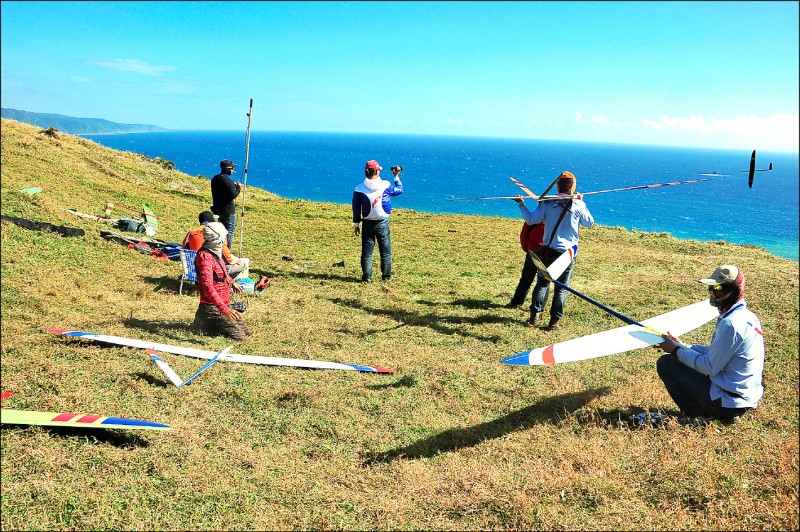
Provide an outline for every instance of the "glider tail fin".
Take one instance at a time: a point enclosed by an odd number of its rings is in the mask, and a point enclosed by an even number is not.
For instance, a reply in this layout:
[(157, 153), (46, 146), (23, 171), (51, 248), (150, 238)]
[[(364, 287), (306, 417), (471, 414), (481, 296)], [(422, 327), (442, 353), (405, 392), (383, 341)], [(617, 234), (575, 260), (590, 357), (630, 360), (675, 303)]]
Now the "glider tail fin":
[(147, 351), (148, 353), (162, 371), (163, 371), (176, 387), (181, 387), (183, 383), (182, 379), (178, 376), (172, 368), (153, 350), (148, 348)]
[(231, 345), (218, 353), (194, 374), (185, 381), (179, 387), (187, 385), (191, 383), (198, 376), (209, 368), (228, 352), (232, 347)]
[(532, 199), (537, 200), (539, 199), (539, 197), (518, 180), (513, 177), (510, 176), (510, 179), (526, 194)]

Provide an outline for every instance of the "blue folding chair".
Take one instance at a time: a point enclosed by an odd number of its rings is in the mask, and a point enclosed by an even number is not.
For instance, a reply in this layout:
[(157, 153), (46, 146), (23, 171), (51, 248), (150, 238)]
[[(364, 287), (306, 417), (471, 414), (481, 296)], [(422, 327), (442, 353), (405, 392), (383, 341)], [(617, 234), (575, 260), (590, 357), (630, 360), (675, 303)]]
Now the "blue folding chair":
[(183, 270), (180, 281), (179, 295), (182, 294), (183, 285), (185, 280), (196, 284), (198, 280), (195, 265), (195, 259), (198, 252), (194, 250), (182, 249), (180, 251), (180, 260)]

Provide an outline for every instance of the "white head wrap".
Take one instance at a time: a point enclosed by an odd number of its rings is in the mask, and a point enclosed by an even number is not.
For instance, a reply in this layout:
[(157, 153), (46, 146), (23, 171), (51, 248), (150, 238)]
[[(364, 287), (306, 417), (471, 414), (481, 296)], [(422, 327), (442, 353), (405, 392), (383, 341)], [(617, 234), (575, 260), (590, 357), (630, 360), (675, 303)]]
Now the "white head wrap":
[(204, 247), (210, 251), (218, 257), (222, 257), (222, 248), (223, 244), (227, 239), (227, 230), (220, 222), (208, 222), (203, 229)]

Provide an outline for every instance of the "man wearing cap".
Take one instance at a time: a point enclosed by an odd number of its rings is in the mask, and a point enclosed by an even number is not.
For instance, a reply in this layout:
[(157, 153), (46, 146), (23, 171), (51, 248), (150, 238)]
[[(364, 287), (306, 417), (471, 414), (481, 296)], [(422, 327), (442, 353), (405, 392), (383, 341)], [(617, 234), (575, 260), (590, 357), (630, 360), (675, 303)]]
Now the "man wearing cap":
[(228, 248), (232, 247), (236, 220), (234, 199), (239, 195), (241, 188), (239, 183), (235, 183), (230, 176), (234, 173), (236, 164), (227, 159), (220, 162), (221, 171), (211, 179), (211, 188), (213, 203), (210, 210), (219, 217), (219, 222), (225, 226), (228, 232), (227, 240)]
[[(381, 167), (376, 160), (368, 160), (365, 166), (365, 179), (353, 191), (352, 205), (354, 232), (357, 237), (361, 233), (361, 254), (362, 282), (372, 282), (372, 260), (375, 243), (377, 239), (380, 255), (382, 280), (387, 281), (391, 279), (392, 271), (392, 256), (390, 236), (389, 219), (391, 208), (391, 197), (403, 194), (403, 186), (400, 179), (402, 166), (395, 166), (391, 168), (394, 175), (394, 184), (380, 178)], [(363, 229), (359, 226), (363, 223)]]
[(708, 417), (723, 420), (730, 420), (757, 406), (764, 393), (762, 382), (765, 354), (763, 331), (758, 317), (748, 309), (744, 298), (745, 278), (741, 268), (734, 265), (723, 265), (716, 269), (710, 277), (698, 280), (708, 287), (710, 304), (718, 309), (719, 315), (716, 326), (710, 345), (684, 345), (679, 338), (668, 333), (663, 335), (664, 341), (654, 347), (662, 349), (666, 353), (657, 360), (657, 371), (669, 394), (684, 416), (691, 418)]
[(194, 327), (203, 333), (214, 336), (222, 335), (237, 340), (245, 340), (249, 335), (249, 330), (242, 320), (241, 314), (236, 310), (229, 308), (231, 287), (237, 291), (243, 290), (231, 278), (222, 257), (222, 250), (224, 235), (222, 226), (217, 222), (211, 222), (206, 224), (203, 230), (204, 244), (198, 252), (195, 259), (200, 295), (200, 302), (195, 315)]
[[(563, 171), (557, 181), (558, 196), (565, 196), (565, 199), (539, 202), (535, 210), (531, 212), (526, 206), (522, 196), (518, 196), (514, 199), (519, 205), (522, 216), (527, 224), (533, 225), (544, 221), (545, 229), (543, 240), (548, 248), (546, 251), (552, 260), (579, 243), (578, 231), (581, 226), (589, 228), (594, 224), (594, 219), (584, 202), (581, 194), (574, 194), (576, 186), (576, 178), (570, 171)], [(543, 276), (538, 275), (532, 298), (528, 323), (534, 326), (537, 322), (538, 316), (543, 310), (550, 284)], [(563, 316), (567, 292), (563, 287), (556, 285), (550, 310), (550, 320), (546, 330), (551, 330), (561, 327), (559, 321)], [(572, 261), (557, 280), (561, 283), (568, 286), (577, 256), (577, 250)]]

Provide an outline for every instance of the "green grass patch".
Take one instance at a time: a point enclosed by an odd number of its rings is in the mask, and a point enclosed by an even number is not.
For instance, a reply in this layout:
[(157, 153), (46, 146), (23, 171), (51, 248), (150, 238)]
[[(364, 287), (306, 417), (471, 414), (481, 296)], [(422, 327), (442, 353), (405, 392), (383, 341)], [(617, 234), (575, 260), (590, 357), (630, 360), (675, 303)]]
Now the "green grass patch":
[[(146, 257), (100, 237), (108, 225), (76, 217), (64, 209), (100, 215), (108, 201), (137, 208), (146, 201), (161, 218), (157, 238), (179, 242), (211, 200), (208, 179), (169, 170), (143, 155), (106, 149), (91, 141), (60, 133), (52, 138), (34, 127), (3, 119), (2, 124), (2, 213), (86, 230), (86, 237), (67, 238), (2, 222), (2, 389), (14, 392), (3, 407), (131, 417), (169, 423), (173, 429), (163, 433), (2, 427), (2, 529), (727, 529), (798, 529), (798, 263), (775, 257), (758, 247), (693, 241), (599, 225), (583, 232), (573, 286), (638, 321), (705, 298), (696, 280), (724, 262), (742, 265), (748, 277), (746, 299), (763, 323), (767, 348), (765, 397), (758, 410), (731, 425), (630, 430), (619, 419), (650, 408), (675, 411), (655, 372), (656, 350), (643, 350), (556, 367), (509, 368), (498, 361), (505, 356), (623, 324), (593, 306), (569, 295), (563, 329), (552, 332), (526, 326), (527, 311), (503, 308), (515, 287), (523, 261), (517, 238), (521, 220), (393, 210), (394, 277), (390, 283), (360, 284), (360, 240), (352, 235), (349, 206), (286, 199), (250, 186), (243, 255), (250, 257), (252, 277), (267, 274), (273, 283), (263, 296), (249, 296), (246, 320), (254, 335), (233, 350), (240, 353), (377, 365), (396, 369), (394, 376), (218, 363), (186, 389), (176, 389), (143, 351), (99, 345), (46, 333), (47, 328), (70, 328), (216, 350), (229, 345), (225, 339), (197, 336), (189, 330), (199, 298), (195, 289), (178, 296), (179, 264)], [(188, 377), (203, 361), (165, 354), (169, 364)], [(684, 337), (688, 340), (707, 343), (714, 328), (711, 323)], [(16, 192), (32, 185), (46, 189), (33, 197)]]

